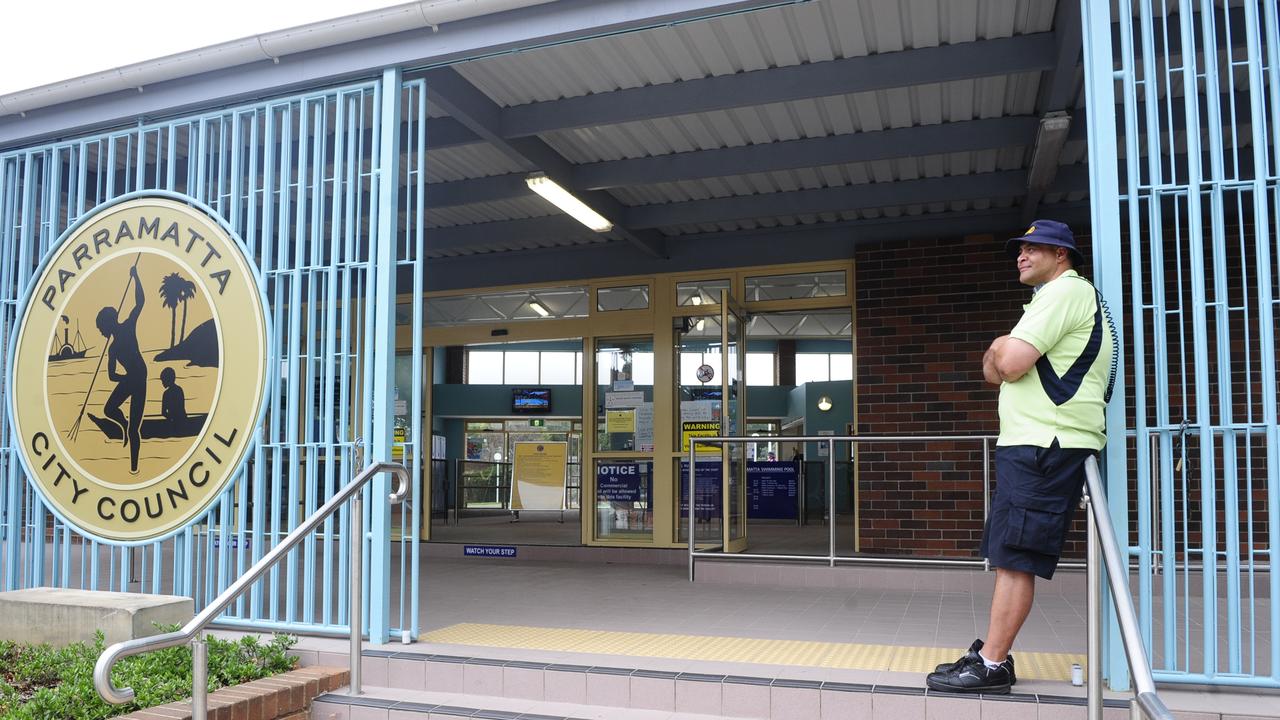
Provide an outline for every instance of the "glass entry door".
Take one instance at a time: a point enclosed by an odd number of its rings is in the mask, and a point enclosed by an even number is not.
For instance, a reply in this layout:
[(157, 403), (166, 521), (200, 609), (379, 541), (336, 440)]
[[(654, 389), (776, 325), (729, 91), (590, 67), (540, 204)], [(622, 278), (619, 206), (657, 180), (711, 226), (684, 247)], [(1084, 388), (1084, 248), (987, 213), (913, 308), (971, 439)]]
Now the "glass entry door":
[[(745, 436), (747, 416), (745, 382), (746, 335), (745, 314), (741, 306), (727, 290), (721, 290), (721, 395), (723, 399), (723, 421), (720, 429), (724, 436)], [(743, 552), (747, 546), (747, 497), (746, 472), (749, 449), (744, 443), (724, 444), (721, 454), (721, 496), (724, 500), (722, 513), (723, 545), (726, 552)]]

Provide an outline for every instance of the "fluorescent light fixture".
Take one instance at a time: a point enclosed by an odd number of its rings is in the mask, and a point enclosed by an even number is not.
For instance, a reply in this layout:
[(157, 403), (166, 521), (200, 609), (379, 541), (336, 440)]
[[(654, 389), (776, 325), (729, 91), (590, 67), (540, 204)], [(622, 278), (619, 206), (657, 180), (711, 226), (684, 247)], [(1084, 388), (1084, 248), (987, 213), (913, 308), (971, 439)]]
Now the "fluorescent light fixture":
[(541, 317), (548, 317), (550, 314), (548, 310), (541, 304), (537, 301), (530, 301), (528, 304), (529, 308), (539, 315)]
[(700, 318), (696, 322), (695, 327), (697, 331), (703, 331), (705, 326), (705, 320)]
[(1050, 112), (1043, 117), (1039, 124), (1030, 166), (1028, 170), (1028, 189), (1043, 192), (1048, 190), (1056, 176), (1063, 147), (1067, 139), (1071, 123), (1071, 117), (1064, 112)]
[(830, 398), (824, 395), (819, 398), (817, 402), (817, 407), (820, 411), (825, 412), (829, 411), (832, 406), (832, 402)]
[(608, 232), (613, 228), (613, 224), (542, 173), (536, 173), (526, 177), (526, 182), (529, 188), (595, 232)]
[(701, 294), (696, 294), (691, 299), (691, 304), (696, 305), (701, 305), (702, 301)]

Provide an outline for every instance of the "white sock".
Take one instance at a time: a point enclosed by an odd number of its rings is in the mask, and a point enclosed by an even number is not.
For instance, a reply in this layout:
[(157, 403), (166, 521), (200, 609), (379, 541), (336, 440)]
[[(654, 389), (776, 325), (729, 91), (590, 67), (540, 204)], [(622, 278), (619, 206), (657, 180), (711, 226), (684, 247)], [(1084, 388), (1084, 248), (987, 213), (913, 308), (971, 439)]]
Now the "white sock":
[(994, 662), (988, 658), (980, 652), (978, 654), (983, 661), (985, 665), (989, 669), (996, 669), (1002, 664), (1000, 663)]

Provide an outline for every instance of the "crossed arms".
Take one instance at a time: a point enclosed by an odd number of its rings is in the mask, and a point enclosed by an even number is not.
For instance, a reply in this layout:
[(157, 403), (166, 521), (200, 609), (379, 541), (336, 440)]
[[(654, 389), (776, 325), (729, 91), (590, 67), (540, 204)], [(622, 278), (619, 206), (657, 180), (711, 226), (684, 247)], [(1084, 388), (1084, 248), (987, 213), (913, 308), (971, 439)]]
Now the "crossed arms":
[(1007, 335), (1003, 335), (995, 339), (984, 354), (982, 367), (984, 379), (990, 384), (999, 385), (1003, 382), (1014, 382), (1024, 376), (1042, 355), (1031, 343)]

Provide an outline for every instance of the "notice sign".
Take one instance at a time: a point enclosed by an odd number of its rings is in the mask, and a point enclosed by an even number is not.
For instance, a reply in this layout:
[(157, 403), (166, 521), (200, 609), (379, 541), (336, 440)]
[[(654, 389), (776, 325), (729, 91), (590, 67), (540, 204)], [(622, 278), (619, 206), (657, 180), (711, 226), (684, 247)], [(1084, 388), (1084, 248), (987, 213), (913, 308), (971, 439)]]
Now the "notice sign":
[(653, 402), (644, 402), (634, 410), (635, 424), (635, 449), (641, 452), (653, 452), (654, 448), (653, 411)]
[(786, 462), (778, 461), (766, 462), (748, 461), (746, 470), (749, 502), (748, 511), (748, 518), (775, 519), (794, 519), (797, 515), (797, 499), (799, 466), (798, 462)]
[(598, 500), (604, 502), (629, 503), (646, 502), (645, 491), (647, 485), (644, 481), (647, 471), (642, 473), (641, 463), (602, 463), (597, 465), (596, 492)]
[(611, 434), (618, 433), (635, 433), (635, 412), (632, 408), (623, 410), (610, 410), (606, 411), (606, 432)]
[(518, 442), (514, 444), (512, 479), (512, 488), (510, 510), (564, 510), (564, 490), (567, 466), (567, 442)]
[(471, 545), (464, 545), (463, 552), (464, 556), (493, 557), (513, 558), (517, 556), (517, 548), (513, 546)]
[(605, 393), (605, 405), (606, 409), (631, 408), (637, 407), (644, 402), (644, 393), (640, 391), (633, 391), (623, 392), (615, 391)]
[[(690, 449), (691, 439), (701, 437), (716, 437), (720, 436), (721, 423), (717, 421), (686, 421), (681, 423), (682, 451), (687, 454)], [(699, 445), (696, 452), (703, 454), (720, 454), (720, 445)]]
[[(720, 461), (712, 461), (698, 462), (696, 466), (696, 517), (703, 519), (720, 516), (722, 509), (722, 465)], [(688, 488), (689, 462), (683, 460), (680, 464), (680, 477), (678, 481), (680, 489), (681, 517), (688, 518)]]

